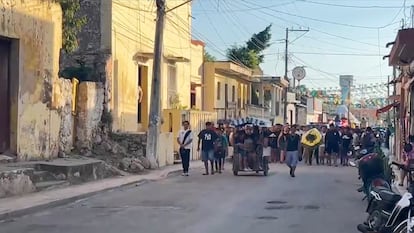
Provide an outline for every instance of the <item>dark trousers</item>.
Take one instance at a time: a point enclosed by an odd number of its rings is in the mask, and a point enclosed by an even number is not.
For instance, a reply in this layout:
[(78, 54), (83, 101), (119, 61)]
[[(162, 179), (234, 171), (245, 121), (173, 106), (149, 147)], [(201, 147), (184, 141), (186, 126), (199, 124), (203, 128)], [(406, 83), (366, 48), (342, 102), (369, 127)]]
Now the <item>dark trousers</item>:
[(317, 146), (314, 151), (314, 155), (317, 166), (318, 165), (320, 164), (319, 155), (319, 146)]
[(183, 168), (183, 172), (186, 173), (187, 173), (189, 169), (190, 159), (190, 149), (181, 149), (180, 152), (181, 159)]

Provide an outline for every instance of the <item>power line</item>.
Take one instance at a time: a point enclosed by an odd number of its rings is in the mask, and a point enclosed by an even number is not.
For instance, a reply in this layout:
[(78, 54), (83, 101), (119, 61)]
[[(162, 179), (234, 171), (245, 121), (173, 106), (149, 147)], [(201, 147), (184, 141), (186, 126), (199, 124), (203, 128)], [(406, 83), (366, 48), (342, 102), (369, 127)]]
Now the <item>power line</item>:
[[(393, 24), (393, 23), (382, 26), (376, 26), (378, 27), (370, 26), (356, 25), (344, 23), (336, 22), (325, 20), (313, 18), (312, 17), (302, 16), (290, 13), (277, 10), (270, 8), (263, 8), (263, 9), (286, 15), (288, 15), (294, 17), (305, 19), (318, 22), (323, 23), (341, 26), (355, 28), (369, 29), (373, 29), (384, 28), (389, 26)], [(243, 2), (256, 6), (261, 6), (255, 3), (252, 3), (246, 0), (240, 0)]]
[(387, 6), (373, 5), (369, 6), (353, 5), (344, 5), (340, 4), (328, 3), (319, 2), (308, 0), (303, 0), (298, 2), (314, 4), (319, 5), (330, 6), (334, 7), (351, 8), (368, 9), (376, 8), (383, 9), (397, 9), (401, 7), (399, 6)]
[[(291, 2), (287, 2), (279, 4), (275, 4), (267, 6), (253, 7), (242, 9), (224, 10), (225, 11), (210, 10), (202, 11), (205, 13), (209, 12), (210, 14), (213, 13), (215, 14), (228, 13), (245, 12), (254, 11), (266, 8), (278, 7), (292, 4), (295, 2), (293, 1), (289, 1)], [(229, 3), (225, 1), (224, 1), (222, 2)], [(221, 0), (217, 1), (220, 2), (220, 1)]]
[[(239, 23), (240, 19), (238, 19), (234, 14), (233, 17), (230, 17), (231, 15), (229, 14), (230, 21), (231, 20), (235, 23), (233, 24), (241, 30), (239, 31), (244, 31), (248, 34), (250, 34), (249, 37), (251, 37), (251, 35), (245, 27), (241, 24)], [(251, 41), (256, 48), (260, 49), (264, 47), (265, 47), (264, 43), (256, 38), (257, 37), (253, 37)], [(223, 7), (230, 7), (225, 0), (223, 3)]]
[[(374, 44), (356, 40), (355, 39), (339, 35), (330, 33), (316, 28), (315, 27), (311, 27), (305, 26), (307, 27), (311, 30), (322, 34), (330, 36), (335, 38), (339, 38), (345, 40), (366, 45), (372, 46), (376, 48), (377, 48), (377, 44)], [(302, 27), (304, 26), (296, 22), (285, 19), (286, 18), (278, 17), (277, 15), (266, 12), (267, 11), (260, 10), (261, 13), (268, 16), (272, 17), (274, 19), (279, 19), (279, 20), (284, 22), (291, 23), (300, 27)], [(257, 16), (257, 15), (254, 16), (260, 19), (262, 18), (258, 17)], [(246, 6), (248, 5), (243, 4)]]
[[(296, 52), (289, 52), (292, 53), (298, 54), (311, 55), (319, 55), (336, 56), (367, 56), (382, 57), (382, 55), (377, 54), (373, 54), (355, 53), (338, 53), (330, 52), (300, 52), (294, 51)], [(262, 54), (265, 55), (275, 55), (278, 53), (265, 53), (267, 54)]]
[[(176, 23), (175, 21), (170, 20), (170, 23), (174, 24), (177, 26), (177, 30), (179, 28), (186, 33), (190, 33), (188, 34), (193, 35), (197, 38), (200, 38), (202, 41), (207, 42), (207, 46), (211, 48), (214, 51), (225, 57), (227, 57), (227, 55), (221, 51), (218, 47), (207, 38), (205, 37), (200, 33), (196, 30), (194, 28), (191, 32), (189, 29), (184, 28)], [(235, 57), (232, 57), (227, 59), (238, 64), (243, 67), (248, 68), (248, 67), (243, 64), (239, 59)], [(177, 19), (182, 22), (184, 22), (184, 18), (183, 20), (182, 17), (174, 12), (170, 12), (175, 15), (176, 15)]]

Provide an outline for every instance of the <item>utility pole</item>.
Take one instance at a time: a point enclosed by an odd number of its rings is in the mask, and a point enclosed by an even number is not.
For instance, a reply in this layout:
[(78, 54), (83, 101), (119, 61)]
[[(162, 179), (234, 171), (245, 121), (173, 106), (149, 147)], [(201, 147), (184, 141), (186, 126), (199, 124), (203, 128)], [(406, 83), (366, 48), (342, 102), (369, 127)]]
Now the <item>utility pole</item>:
[[(397, 155), (397, 147), (399, 144), (399, 142), (397, 138), (400, 136), (399, 129), (397, 134), (397, 112), (395, 106), (393, 109), (393, 121), (392, 125), (393, 131), (393, 137), (392, 141), (393, 141), (392, 151), (393, 149), (392, 154)], [(395, 97), (397, 93), (396, 90), (396, 83), (395, 81), (397, 76), (396, 71), (396, 66), (393, 66), (393, 97)], [(399, 162), (400, 159), (400, 156), (396, 156), (396, 158)], [(394, 103), (394, 100), (393, 101)]]
[(284, 74), (285, 78), (288, 78), (288, 44), (289, 30), (290, 29), (286, 28), (286, 32), (285, 45), (285, 76)]
[[(285, 48), (285, 71), (284, 78), (289, 81), (288, 76), (288, 54), (289, 36), (289, 32), (309, 32), (309, 29), (303, 30), (305, 29), (292, 29), (286, 28)], [(287, 122), (287, 104), (288, 106), (287, 100), (287, 96), (289, 88), (289, 86), (285, 91), (284, 96), (285, 100), (284, 109), (284, 124), (288, 123)], [(295, 88), (295, 80), (293, 77), (293, 88)], [(290, 85), (290, 80), (289, 82)]]
[(192, 1), (193, 0), (187, 0), (187, 1), (167, 10), (166, 9), (166, 0), (156, 0), (157, 12), (156, 25), (154, 47), (153, 76), (152, 74), (151, 92), (150, 103), (149, 122), (147, 136), (146, 156), (149, 161), (152, 168), (157, 168), (159, 165), (157, 159), (158, 153), (159, 139), (161, 120), (161, 80), (163, 60), (163, 40), (165, 20), (165, 15), (169, 12), (178, 8)]
[[(388, 106), (390, 103), (390, 84), (391, 86), (390, 81), (390, 77), (388, 74), (387, 83), (387, 100), (386, 102)], [(390, 125), (391, 118), (390, 111), (388, 111), (387, 114), (387, 124)]]
[(149, 124), (147, 136), (146, 156), (150, 163), (152, 168), (157, 168), (158, 166), (157, 158), (158, 152), (158, 145), (160, 129), (161, 119), (161, 75), (163, 55), (163, 39), (165, 19), (165, 13), (166, 15), (165, 6), (165, 0), (156, 0), (157, 14), (155, 36), (154, 54), (153, 71), (151, 89), (150, 111), (149, 116)]
[(348, 122), (348, 126), (351, 127), (351, 122), (350, 117), (351, 111), (350, 106), (351, 108), (351, 89), (352, 81), (353, 80), (349, 79), (349, 84), (348, 97), (347, 95), (348, 101), (347, 100), (348, 104), (347, 102), (348, 113), (347, 116)]

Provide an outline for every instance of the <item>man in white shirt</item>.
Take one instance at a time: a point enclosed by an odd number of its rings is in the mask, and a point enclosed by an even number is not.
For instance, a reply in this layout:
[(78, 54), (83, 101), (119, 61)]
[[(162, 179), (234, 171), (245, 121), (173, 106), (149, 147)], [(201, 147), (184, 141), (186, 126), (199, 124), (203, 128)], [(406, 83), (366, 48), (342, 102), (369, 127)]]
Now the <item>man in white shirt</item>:
[(177, 138), (177, 142), (180, 146), (179, 153), (180, 153), (183, 169), (183, 176), (187, 176), (189, 175), (188, 170), (189, 170), (190, 158), (190, 154), (192, 146), (193, 136), (192, 132), (190, 129), (190, 125), (188, 121), (184, 121), (182, 124), (183, 128), (180, 131)]

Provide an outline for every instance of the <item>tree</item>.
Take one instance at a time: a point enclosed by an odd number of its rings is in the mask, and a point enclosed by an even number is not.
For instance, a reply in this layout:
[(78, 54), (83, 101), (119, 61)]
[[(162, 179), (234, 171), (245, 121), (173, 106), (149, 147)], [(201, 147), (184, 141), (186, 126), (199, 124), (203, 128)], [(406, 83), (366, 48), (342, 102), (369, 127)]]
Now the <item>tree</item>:
[(227, 50), (227, 58), (233, 61), (241, 63), (246, 66), (250, 68), (254, 69), (258, 67), (260, 63), (259, 56), (255, 51), (251, 50), (250, 51), (247, 47), (241, 46), (234, 46)]
[(246, 42), (247, 47), (248, 49), (253, 51), (258, 54), (258, 58), (260, 63), (263, 63), (264, 57), (261, 53), (271, 45), (269, 42), (270, 42), (271, 36), (271, 28), (271, 24), (268, 26), (262, 31), (258, 33), (253, 35), (250, 40)]
[(235, 45), (228, 49), (226, 54), (228, 59), (237, 62), (239, 62), (248, 67), (252, 69), (258, 68), (260, 64), (264, 62), (264, 55), (261, 53), (270, 46), (271, 32), (271, 24), (260, 32), (253, 34), (251, 38), (248, 40), (244, 46), (239, 46)]
[(209, 62), (211, 62), (216, 61), (216, 58), (212, 55), (206, 51), (204, 51), (204, 61)]
[(85, 16), (79, 17), (78, 13), (80, 9), (80, 0), (55, 0), (61, 5), (62, 11), (62, 21), (63, 26), (62, 37), (62, 46), (66, 53), (71, 53), (75, 51), (78, 47), (78, 34), (81, 30), (83, 26), (88, 22)]

